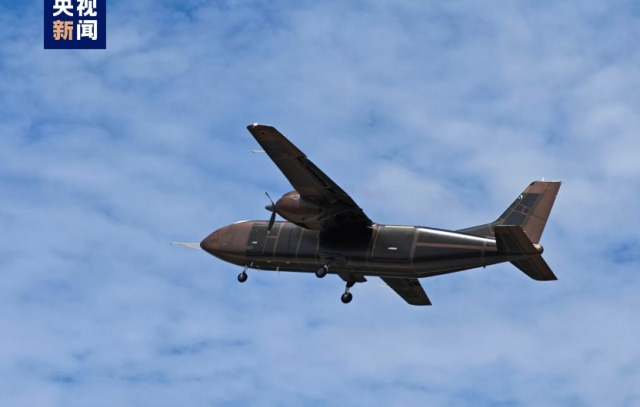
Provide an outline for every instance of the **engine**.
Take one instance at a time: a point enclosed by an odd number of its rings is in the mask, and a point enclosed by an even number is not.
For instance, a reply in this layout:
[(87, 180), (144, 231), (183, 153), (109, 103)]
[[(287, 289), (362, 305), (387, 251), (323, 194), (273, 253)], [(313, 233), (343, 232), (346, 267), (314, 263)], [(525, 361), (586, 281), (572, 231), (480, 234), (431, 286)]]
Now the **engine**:
[(294, 190), (284, 195), (277, 201), (275, 206), (278, 214), (283, 218), (291, 222), (302, 226), (308, 221), (315, 220), (323, 211), (318, 201), (308, 199), (301, 197), (299, 193)]

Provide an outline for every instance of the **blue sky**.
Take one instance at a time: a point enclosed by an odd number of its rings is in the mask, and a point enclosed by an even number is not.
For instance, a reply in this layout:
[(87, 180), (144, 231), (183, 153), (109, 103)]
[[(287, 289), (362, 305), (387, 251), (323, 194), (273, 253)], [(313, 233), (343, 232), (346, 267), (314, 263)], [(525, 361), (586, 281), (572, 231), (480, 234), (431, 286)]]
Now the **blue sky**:
[[(474, 2), (364, 1), (351, 2), (109, 1), (107, 51), (42, 49), (42, 2), (0, 2), (0, 271), (0, 406), (246, 406), (352, 405), (531, 406), (634, 406), (640, 404), (639, 278), (640, 112), (640, 7), (633, 1)], [(198, 241), (214, 229), (241, 219), (267, 219), (265, 189), (275, 197), (292, 189), (267, 156), (248, 153), (258, 145), (244, 127), (254, 121), (277, 127), (356, 200), (373, 221), (456, 229), (492, 220), (532, 181), (543, 177), (564, 182), (541, 243), (558, 282), (536, 283), (508, 264), (422, 280), (434, 307), (411, 307), (376, 280), (354, 287), (354, 301), (347, 307), (338, 300), (345, 284), (333, 275), (320, 281), (311, 275), (251, 271), (248, 283), (237, 284), (238, 268), (195, 250), (169, 246), (168, 241)]]

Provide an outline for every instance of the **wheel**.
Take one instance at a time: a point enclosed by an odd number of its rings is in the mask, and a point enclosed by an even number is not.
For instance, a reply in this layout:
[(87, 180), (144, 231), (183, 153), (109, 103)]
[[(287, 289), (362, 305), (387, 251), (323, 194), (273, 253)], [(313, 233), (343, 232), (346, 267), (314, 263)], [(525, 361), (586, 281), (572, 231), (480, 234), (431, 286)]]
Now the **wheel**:
[(246, 272), (243, 272), (239, 274), (237, 278), (240, 283), (244, 283), (248, 278), (248, 274), (247, 276)]
[(351, 293), (349, 292), (345, 292), (341, 297), (341, 301), (346, 304), (350, 303), (353, 297)]
[(318, 278), (322, 278), (325, 277), (328, 271), (328, 270), (325, 265), (322, 267), (318, 268), (315, 273)]

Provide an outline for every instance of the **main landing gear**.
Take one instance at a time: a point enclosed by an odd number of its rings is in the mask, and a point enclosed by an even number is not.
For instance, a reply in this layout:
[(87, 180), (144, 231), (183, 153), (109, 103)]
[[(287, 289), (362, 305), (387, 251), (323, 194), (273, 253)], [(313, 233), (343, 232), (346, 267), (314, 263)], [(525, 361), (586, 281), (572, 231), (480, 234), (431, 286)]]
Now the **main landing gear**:
[(326, 276), (329, 270), (329, 268), (333, 261), (333, 259), (328, 259), (324, 265), (316, 270), (315, 273), (318, 278), (322, 278)]
[(341, 297), (341, 301), (345, 304), (347, 304), (351, 302), (353, 298), (353, 295), (349, 292), (350, 288), (354, 286), (356, 282), (354, 281), (348, 281), (346, 285), (345, 291), (342, 295)]
[(243, 271), (239, 274), (237, 278), (240, 283), (245, 283), (243, 282), (247, 281), (248, 277), (247, 273), (246, 273), (248, 266), (245, 265)]

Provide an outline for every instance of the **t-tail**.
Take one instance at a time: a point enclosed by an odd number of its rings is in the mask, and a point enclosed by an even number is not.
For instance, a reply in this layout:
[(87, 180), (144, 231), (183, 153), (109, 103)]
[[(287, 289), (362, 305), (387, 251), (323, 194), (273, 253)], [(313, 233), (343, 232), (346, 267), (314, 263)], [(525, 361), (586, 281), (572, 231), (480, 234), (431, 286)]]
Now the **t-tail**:
[(541, 257), (542, 247), (538, 245), (560, 187), (561, 182), (555, 182), (535, 181), (529, 185), (497, 220), (491, 223), (458, 230), (458, 232), (467, 234), (495, 239), (498, 250), (516, 258), (510, 262), (530, 277), (537, 280), (556, 280), (556, 277), (547, 264)]

